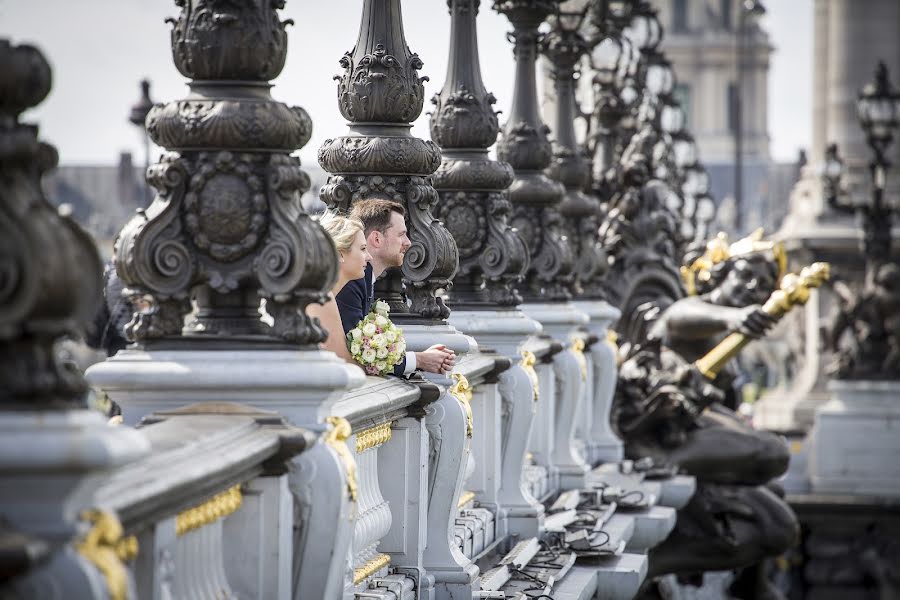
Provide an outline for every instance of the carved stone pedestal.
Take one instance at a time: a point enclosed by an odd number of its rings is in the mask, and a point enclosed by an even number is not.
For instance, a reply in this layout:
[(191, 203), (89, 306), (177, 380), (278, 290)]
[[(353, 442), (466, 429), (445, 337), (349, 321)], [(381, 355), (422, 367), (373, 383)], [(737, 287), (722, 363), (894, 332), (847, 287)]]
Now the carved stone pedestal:
[(109, 359), (90, 368), (85, 375), (94, 388), (101, 390), (121, 406), (125, 424), (136, 425), (145, 415), (199, 402), (236, 402), (279, 413), (295, 425), (316, 425), (330, 413), (331, 405), (348, 390), (362, 385), (366, 378), (361, 370), (344, 362), (331, 353), (315, 349), (209, 349), (211, 340), (207, 340), (206, 349), (186, 349), (183, 344), (124, 350)]
[(817, 410), (809, 442), (809, 474), (813, 493), (868, 495), (900, 497), (900, 462), (896, 459), (900, 452), (900, 439), (896, 426), (900, 419), (900, 381), (858, 381), (836, 380), (830, 383), (831, 400)]
[(573, 444), (576, 424), (583, 404), (587, 375), (586, 360), (582, 351), (583, 347), (572, 341), (572, 335), (588, 322), (588, 317), (569, 302), (551, 303), (526, 303), (521, 306), (524, 313), (541, 324), (545, 333), (557, 341), (569, 347), (553, 357), (555, 384), (556, 416), (553, 447), (550, 458), (553, 472), (558, 473), (561, 490), (584, 487), (589, 468), (582, 456), (578, 455)]
[(605, 301), (588, 300), (574, 302), (576, 309), (586, 314), (589, 319), (585, 329), (598, 340), (589, 347), (591, 370), (591, 377), (588, 381), (585, 418), (579, 420), (579, 432), (585, 441), (586, 458), (592, 465), (601, 462), (622, 460), (624, 454), (622, 442), (613, 431), (610, 422), (610, 415), (617, 378), (616, 349), (615, 343), (609, 340), (609, 328), (620, 316), (620, 311)]
[(540, 535), (543, 528), (544, 506), (529, 493), (523, 484), (522, 472), (536, 408), (534, 384), (528, 369), (533, 367), (523, 366), (519, 347), (529, 336), (538, 334), (541, 330), (541, 325), (515, 308), (490, 311), (482, 310), (453, 310), (449, 322), (476, 337), (482, 347), (491, 349), (514, 362), (511, 367), (499, 375), (499, 390), (503, 404), (505, 431), (517, 433), (503, 438), (501, 486), (498, 495), (499, 502), (506, 511), (508, 532), (523, 539)]

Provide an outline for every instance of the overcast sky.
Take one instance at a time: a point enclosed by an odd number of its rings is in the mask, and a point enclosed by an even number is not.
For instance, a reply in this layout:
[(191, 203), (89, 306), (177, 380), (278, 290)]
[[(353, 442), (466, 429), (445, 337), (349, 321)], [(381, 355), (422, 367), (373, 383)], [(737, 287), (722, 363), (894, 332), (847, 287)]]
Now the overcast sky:
[[(179, 12), (172, 0), (0, 0), (0, 37), (10, 37), (14, 43), (38, 44), (53, 66), (54, 84), (50, 96), (26, 117), (40, 123), (43, 138), (58, 147), (62, 164), (114, 164), (120, 151), (131, 150), (137, 163), (143, 161), (140, 133), (127, 119), (130, 106), (139, 98), (139, 79), (151, 78), (154, 101), (176, 100), (186, 95), (185, 81), (172, 64), (169, 45), (169, 28), (163, 19)], [(296, 21), (289, 30), (289, 48), (286, 66), (272, 92), (278, 100), (304, 107), (312, 117), (315, 129), (310, 143), (299, 152), (304, 164), (314, 163), (316, 150), (326, 138), (344, 134), (347, 128), (337, 108), (334, 75), (340, 73), (339, 58), (354, 45), (359, 23), (361, 0), (288, 0), (282, 16)], [(773, 158), (794, 161), (798, 148), (809, 146), (811, 126), (812, 0), (768, 0), (764, 24), (775, 47), (770, 70), (769, 128)], [(421, 73), (431, 78), (426, 84), (426, 99), (438, 91), (445, 77), (449, 31), (445, 0), (407, 0), (402, 4), (408, 45), (425, 61)], [(478, 24), (482, 69), (486, 86), (498, 99), (497, 107), (508, 114), (513, 82), (513, 58), (506, 36), (508, 21), (491, 10), (489, 0), (483, 2)], [(412, 133), (429, 138), (425, 108)]]

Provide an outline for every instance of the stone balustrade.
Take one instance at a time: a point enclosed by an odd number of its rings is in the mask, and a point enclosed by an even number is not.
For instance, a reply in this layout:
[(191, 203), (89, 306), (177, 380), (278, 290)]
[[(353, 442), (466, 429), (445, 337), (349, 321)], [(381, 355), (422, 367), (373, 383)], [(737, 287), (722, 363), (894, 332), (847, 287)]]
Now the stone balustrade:
[[(126, 581), (133, 598), (226, 598), (291, 599), (294, 556), (302, 556), (304, 550), (293, 546), (293, 530), (298, 526), (290, 490), (290, 461), (300, 453), (321, 454), (315, 433), (288, 424), (279, 416), (235, 404), (194, 404), (174, 411), (146, 416), (139, 428), (149, 442), (151, 451), (146, 457), (110, 472), (92, 494), (90, 507), (80, 514), (92, 527), (74, 547), (104, 574), (112, 598)], [(329, 466), (311, 456), (322, 470)], [(103, 549), (114, 551), (118, 564)], [(329, 500), (340, 504), (340, 496)]]
[(356, 465), (357, 492), (352, 544), (349, 549), (344, 579), (344, 597), (350, 597), (370, 587), (391, 589), (397, 586), (417, 588), (421, 581), (411, 576), (409, 585), (385, 579), (390, 568), (394, 571), (408, 567), (414, 574), (421, 571), (421, 559), (426, 503), (419, 494), (424, 488), (426, 481), (422, 468), (427, 462), (429, 453), (423, 420), (430, 406), (439, 396), (439, 391), (435, 386), (425, 383), (414, 385), (399, 380), (370, 377), (364, 386), (345, 395), (332, 407), (332, 415), (347, 421), (354, 432), (348, 444)]

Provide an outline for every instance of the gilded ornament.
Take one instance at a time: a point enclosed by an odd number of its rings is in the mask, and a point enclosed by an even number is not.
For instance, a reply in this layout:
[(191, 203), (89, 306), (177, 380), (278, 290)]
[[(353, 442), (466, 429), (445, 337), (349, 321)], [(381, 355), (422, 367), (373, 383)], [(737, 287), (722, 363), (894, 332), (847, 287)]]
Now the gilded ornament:
[(466, 377), (460, 373), (454, 373), (453, 378), (455, 382), (448, 391), (452, 395), (463, 404), (466, 414), (466, 419), (467, 425), (466, 434), (469, 439), (473, 436), (474, 424), (473, 412), (471, 406), (471, 402), (473, 398), (473, 391)]
[(357, 473), (357, 466), (354, 458), (347, 446), (346, 441), (352, 433), (352, 428), (349, 422), (345, 418), (336, 416), (329, 416), (324, 420), (333, 427), (323, 434), (323, 441), (337, 453), (344, 466), (346, 473), (348, 492), (351, 500), (356, 501), (358, 496)]
[(216, 495), (205, 502), (181, 512), (176, 517), (176, 534), (179, 536), (213, 523), (237, 511), (242, 504), (243, 500), (240, 485), (236, 485)]
[(136, 540), (132, 543), (123, 537), (123, 528), (117, 517), (110, 512), (96, 509), (81, 511), (80, 518), (92, 524), (90, 529), (81, 540), (75, 543), (75, 549), (101, 572), (105, 580), (110, 600), (126, 600), (128, 596), (128, 574), (121, 555), (130, 556), (133, 549), (136, 556)]
[(370, 576), (382, 569), (386, 568), (390, 565), (391, 559), (389, 555), (385, 554), (380, 554), (368, 561), (364, 566), (354, 569), (354, 585), (361, 583)]
[(466, 505), (474, 500), (476, 495), (474, 491), (465, 491), (461, 493), (457, 506), (460, 510)]
[(539, 380), (535, 367), (537, 360), (533, 352), (524, 349), (521, 353), (522, 359), (520, 363), (527, 373), (532, 383), (533, 395), (534, 402), (538, 402), (540, 393)]
[(357, 455), (369, 449), (375, 448), (382, 445), (390, 440), (392, 436), (392, 422), (387, 422), (361, 431), (355, 434), (355, 438), (356, 442), (355, 446)]
[[(779, 319), (794, 307), (805, 304), (810, 296), (810, 290), (821, 286), (830, 276), (830, 265), (824, 262), (817, 262), (802, 269), (799, 274), (789, 273), (782, 278), (779, 289), (774, 291), (760, 310), (774, 318)], [(698, 370), (710, 380), (715, 379), (722, 368), (750, 342), (751, 338), (740, 332), (730, 334), (705, 355), (694, 363)]]
[(584, 355), (585, 341), (579, 337), (573, 339), (571, 348), (579, 363), (582, 380), (586, 382), (587, 376), (587, 361)]

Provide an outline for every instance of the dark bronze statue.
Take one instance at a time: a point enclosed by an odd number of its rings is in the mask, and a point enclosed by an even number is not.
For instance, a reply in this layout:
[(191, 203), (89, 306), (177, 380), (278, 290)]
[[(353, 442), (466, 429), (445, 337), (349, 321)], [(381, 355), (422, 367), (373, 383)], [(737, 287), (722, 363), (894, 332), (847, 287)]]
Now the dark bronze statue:
[(627, 452), (634, 457), (651, 456), (656, 462), (676, 464), (700, 478), (726, 483), (762, 484), (785, 471), (789, 456), (783, 442), (775, 435), (750, 429), (733, 411), (736, 395), (733, 386), (733, 374), (724, 368), (712, 381), (705, 377), (692, 364), (708, 353), (729, 333), (740, 332), (751, 338), (761, 337), (776, 320), (761, 310), (762, 303), (775, 291), (781, 268), (777, 259), (758, 252), (737, 253), (729, 258), (716, 258), (713, 243), (708, 251), (692, 263), (697, 294), (678, 299), (662, 311), (651, 304), (639, 306), (639, 313), (644, 321), (645, 339), (634, 346), (621, 368), (615, 419), (626, 442)]
[(834, 289), (838, 299), (837, 310), (833, 316), (826, 340), (827, 348), (836, 354), (834, 361), (829, 367), (829, 372), (840, 379), (900, 379), (900, 267), (895, 262), (877, 265), (859, 293), (855, 293), (842, 283), (835, 284)]
[(792, 304), (805, 302), (811, 286), (819, 285), (828, 272), (824, 266), (784, 277), (784, 255), (779, 246), (762, 241), (760, 232), (731, 246), (722, 236), (709, 243), (702, 253), (694, 252), (682, 272), (689, 295), (678, 299), (665, 298), (639, 306), (631, 320), (642, 321), (627, 328), (633, 333), (644, 332), (641, 338), (632, 337), (620, 372), (614, 421), (626, 443), (626, 453), (633, 458), (651, 456), (656, 464), (672, 464), (698, 478), (698, 493), (680, 513), (674, 533), (652, 553), (651, 572), (688, 574), (705, 570), (742, 568), (784, 551), (795, 540), (797, 524), (791, 509), (781, 500), (770, 482), (786, 470), (790, 456), (783, 441), (773, 434), (752, 429), (732, 410), (735, 400), (732, 376), (726, 364), (750, 339), (760, 338)]

